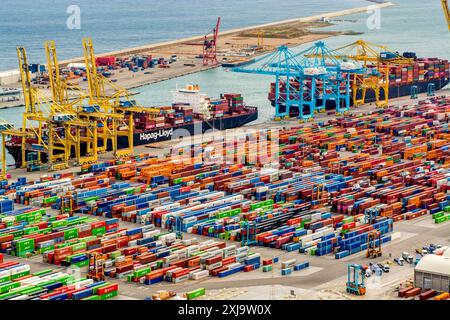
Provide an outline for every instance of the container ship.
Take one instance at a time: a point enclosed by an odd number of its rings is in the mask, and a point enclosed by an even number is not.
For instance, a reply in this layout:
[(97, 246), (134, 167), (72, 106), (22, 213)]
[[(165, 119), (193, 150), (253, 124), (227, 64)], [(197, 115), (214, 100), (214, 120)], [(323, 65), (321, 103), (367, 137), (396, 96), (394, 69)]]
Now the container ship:
[[(450, 80), (450, 72), (449, 61), (436, 58), (417, 58), (416, 54), (412, 52), (406, 52), (402, 55), (407, 58), (413, 59), (413, 63), (406, 65), (398, 64), (389, 66), (389, 99), (397, 98), (411, 95), (413, 86), (417, 87), (417, 94), (426, 93), (429, 88), (429, 84), (433, 84), (435, 90), (440, 90), (449, 84)], [(268, 98), (275, 108), (275, 98), (276, 84), (271, 82)], [(367, 90), (364, 103), (370, 103), (376, 101), (375, 91), (371, 90)], [(286, 84), (280, 82), (279, 87), (281, 100), (285, 99)], [(290, 116), (294, 117), (298, 115), (298, 108), (293, 107), (290, 111)], [(291, 86), (298, 88), (299, 84), (294, 78), (291, 82)], [(355, 95), (358, 100), (362, 99), (362, 93), (360, 89)], [(376, 65), (367, 66), (369, 72), (375, 71)], [(384, 100), (385, 96), (384, 91), (380, 89), (380, 100)], [(285, 106), (280, 103), (280, 112), (285, 112)], [(334, 108), (336, 104), (330, 103), (327, 108)], [(342, 88), (342, 93), (345, 93), (345, 88)], [(318, 89), (321, 90), (320, 85), (318, 83)], [(353, 105), (353, 100), (351, 97), (351, 105)], [(349, 95), (353, 98), (353, 92)], [(308, 82), (303, 84), (307, 86)]]
[[(173, 103), (169, 106), (152, 107), (160, 110), (158, 114), (142, 113), (133, 113), (134, 126), (133, 141), (134, 146), (144, 145), (157, 142), (164, 141), (183, 136), (201, 134), (211, 130), (223, 130), (237, 128), (256, 120), (258, 117), (258, 111), (257, 107), (247, 106), (244, 102), (242, 95), (238, 93), (231, 93), (221, 94), (219, 99), (215, 99), (209, 98), (206, 94), (202, 93), (198, 85), (188, 85), (184, 88), (172, 91), (173, 97)], [(7, 149), (14, 159), (17, 167), (21, 166), (21, 137), (13, 137), (5, 143)], [(128, 139), (123, 136), (118, 136), (117, 145), (119, 149), (128, 148)], [(32, 146), (38, 142), (32, 139), (27, 139), (27, 145)], [(46, 154), (42, 153), (42, 161), (46, 163)], [(35, 150), (29, 150), (27, 154), (31, 153)]]

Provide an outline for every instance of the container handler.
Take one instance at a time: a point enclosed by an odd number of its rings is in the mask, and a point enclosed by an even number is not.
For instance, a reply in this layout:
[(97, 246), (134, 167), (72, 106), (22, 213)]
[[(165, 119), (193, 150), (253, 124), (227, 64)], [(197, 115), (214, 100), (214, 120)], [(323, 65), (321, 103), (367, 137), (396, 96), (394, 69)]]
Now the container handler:
[(346, 290), (348, 293), (361, 296), (361, 295), (365, 295), (366, 291), (365, 282), (365, 272), (364, 268), (360, 265), (356, 264), (349, 264), (348, 267), (348, 280), (346, 286)]
[(87, 278), (92, 279), (96, 282), (103, 281), (105, 280), (105, 275), (104, 271), (105, 263), (105, 257), (102, 253), (94, 252), (89, 254), (89, 267), (88, 271)]

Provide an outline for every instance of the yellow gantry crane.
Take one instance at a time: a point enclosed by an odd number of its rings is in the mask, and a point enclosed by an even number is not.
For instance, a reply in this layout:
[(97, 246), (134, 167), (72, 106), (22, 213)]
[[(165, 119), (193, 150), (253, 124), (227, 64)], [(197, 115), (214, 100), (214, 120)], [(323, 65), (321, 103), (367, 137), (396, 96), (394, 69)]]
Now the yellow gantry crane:
[[(372, 71), (362, 75), (355, 75), (352, 84), (352, 90), (354, 105), (356, 106), (363, 105), (368, 91), (373, 91), (376, 99), (376, 105), (380, 107), (387, 107), (389, 98), (389, 82), (390, 66), (398, 64), (412, 64), (414, 60), (403, 57), (389, 49), (388, 47), (367, 42), (360, 39), (348, 45), (336, 49), (335, 52), (338, 54), (334, 57), (340, 60), (354, 61), (361, 64), (365, 68), (371, 69)], [(387, 56), (382, 56), (383, 52)]]
[[(68, 115), (69, 120), (64, 122), (66, 161), (74, 156), (78, 164), (97, 162), (98, 157), (97, 146), (97, 121), (84, 116), (83, 109), (85, 101), (88, 97), (80, 88), (69, 84), (61, 76), (56, 50), (55, 41), (47, 41), (45, 45), (49, 78), (53, 101), (53, 105), (61, 111)], [(74, 93), (73, 98), (69, 97), (69, 92)]]
[[(83, 124), (76, 116), (72, 109), (67, 105), (69, 100), (68, 98), (67, 89), (59, 85), (60, 81), (59, 68), (54, 66), (55, 57), (48, 56), (49, 74), (53, 99), (49, 99), (37, 88), (32, 85), (31, 76), (25, 48), (18, 46), (17, 51), (21, 76), (22, 87), (24, 94), (25, 106), (25, 110), (23, 114), (21, 155), (22, 159), (22, 167), (35, 164), (40, 167), (45, 162), (43, 155), (47, 156), (46, 162), (49, 170), (63, 169), (69, 167), (70, 149), (69, 136), (68, 134), (73, 126), (82, 126)], [(36, 163), (29, 163), (29, 159), (27, 159), (27, 152), (36, 152), (37, 156)]]
[[(123, 157), (133, 153), (133, 138), (134, 126), (133, 113), (147, 113), (156, 117), (159, 113), (159, 109), (151, 108), (145, 108), (137, 104), (136, 101), (132, 100), (128, 91), (124, 88), (112, 82), (97, 71), (93, 42), (91, 38), (83, 38), (83, 47), (87, 79), (89, 88), (89, 100), (91, 105), (111, 117), (101, 123), (103, 131), (98, 134), (99, 138), (102, 142), (102, 146), (97, 147), (99, 151), (103, 152), (107, 150), (108, 142), (112, 146), (112, 150), (117, 158)], [(117, 139), (122, 137), (127, 141), (128, 148), (118, 150), (117, 145)]]
[(23, 114), (22, 127), (22, 138), (21, 149), (22, 167), (27, 167), (26, 151), (30, 149), (27, 142), (26, 133), (30, 133), (35, 143), (33, 144), (36, 149), (37, 155), (37, 160), (38, 164), (42, 164), (42, 154), (49, 150), (47, 141), (44, 141), (44, 136), (45, 124), (49, 121), (48, 114), (44, 114), (43, 100), (38, 91), (39, 90), (32, 85), (31, 75), (27, 58), (26, 49), (23, 47), (17, 47), (17, 52), (19, 63), (19, 69), (21, 77), (21, 81), (25, 105), (25, 110)]
[[(132, 112), (128, 112), (127, 117), (120, 106), (120, 97), (124, 96), (128, 97), (126, 90), (121, 90), (117, 88), (105, 77), (97, 72), (97, 68), (93, 44), (91, 38), (84, 38), (82, 42), (84, 54), (86, 73), (88, 82), (89, 100), (93, 113), (100, 112), (109, 116), (100, 119), (102, 131), (97, 134), (102, 144), (98, 148), (98, 152), (106, 152), (110, 144), (115, 157), (119, 158), (133, 153), (133, 135), (134, 125)], [(118, 150), (117, 143), (117, 139), (121, 136), (125, 136), (127, 140), (128, 149)], [(113, 87), (113, 94), (107, 95), (106, 90), (106, 86)]]
[(447, 23), (449, 31), (450, 31), (450, 9), (448, 0), (441, 0), (442, 5), (444, 12), (444, 13)]
[[(141, 107), (131, 100), (128, 91), (113, 83), (97, 71), (93, 45), (91, 38), (84, 38), (83, 47), (88, 85), (88, 94), (73, 84), (69, 84), (61, 74), (54, 41), (46, 41), (45, 46), (50, 87), (52, 99), (47, 99), (39, 89), (33, 85), (25, 48), (21, 47), (17, 48), (22, 87), (24, 95), (25, 109), (23, 115), (22, 130), (18, 130), (8, 127), (6, 121), (0, 129), (3, 138), (13, 136), (21, 137), (21, 154), (22, 168), (32, 164), (40, 166), (47, 162), (50, 170), (62, 169), (69, 167), (69, 160), (75, 158), (78, 164), (91, 163), (98, 161), (98, 152), (105, 152), (111, 148), (118, 159), (133, 153), (133, 135), (134, 127), (133, 116), (134, 112), (147, 113), (156, 116), (160, 113), (158, 109)], [(128, 148), (118, 150), (118, 138), (126, 139)], [(30, 152), (37, 153), (37, 158), (31, 163), (27, 156)], [(5, 143), (3, 139), (3, 148)]]
[(406, 58), (392, 51), (388, 47), (364, 41), (360, 39), (354, 42), (334, 50), (332, 55), (338, 60), (350, 62), (356, 62), (367, 68), (370, 72), (361, 75), (355, 74), (352, 83), (353, 104), (356, 106), (363, 105), (368, 91), (374, 91), (377, 106), (384, 107), (388, 105), (389, 93), (389, 81), (390, 67), (399, 64), (405, 65), (412, 64), (414, 59)]

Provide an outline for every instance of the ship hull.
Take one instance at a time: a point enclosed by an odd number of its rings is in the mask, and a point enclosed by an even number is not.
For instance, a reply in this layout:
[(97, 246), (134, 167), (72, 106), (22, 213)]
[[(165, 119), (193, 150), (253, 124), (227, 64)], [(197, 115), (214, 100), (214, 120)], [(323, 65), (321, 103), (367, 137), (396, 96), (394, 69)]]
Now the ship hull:
[[(208, 121), (200, 121), (174, 127), (167, 127), (159, 129), (148, 130), (135, 132), (133, 136), (133, 140), (134, 146), (146, 145), (146, 144), (164, 141), (186, 136), (191, 136), (204, 133), (208, 131), (217, 130), (224, 130), (236, 128), (243, 126), (258, 119), (258, 114), (256, 108), (254, 112), (249, 113), (237, 116), (212, 119)], [(119, 149), (127, 148), (127, 137), (118, 137), (118, 145)]]
[[(248, 107), (252, 111), (242, 114), (220, 118), (216, 118), (206, 121), (197, 121), (192, 123), (171, 127), (166, 127), (149, 130), (136, 131), (133, 135), (133, 142), (134, 146), (139, 146), (174, 139), (183, 136), (190, 136), (203, 133), (214, 130), (225, 130), (241, 127), (258, 119), (258, 113), (257, 108)], [(18, 144), (5, 144), (8, 151), (15, 160), (16, 167), (21, 167), (21, 146)], [(128, 147), (128, 138), (121, 136), (119, 136), (117, 141), (118, 149), (123, 149)], [(42, 153), (41, 158), (44, 163), (48, 159), (46, 154)]]

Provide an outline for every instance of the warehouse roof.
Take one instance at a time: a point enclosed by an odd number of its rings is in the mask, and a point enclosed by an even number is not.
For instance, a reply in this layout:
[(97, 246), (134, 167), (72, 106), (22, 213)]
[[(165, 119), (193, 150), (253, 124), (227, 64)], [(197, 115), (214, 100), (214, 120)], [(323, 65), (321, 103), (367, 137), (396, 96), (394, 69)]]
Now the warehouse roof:
[(450, 256), (446, 255), (447, 256), (438, 256), (433, 254), (429, 254), (421, 258), (415, 269), (417, 271), (436, 274), (447, 276), (450, 276)]

